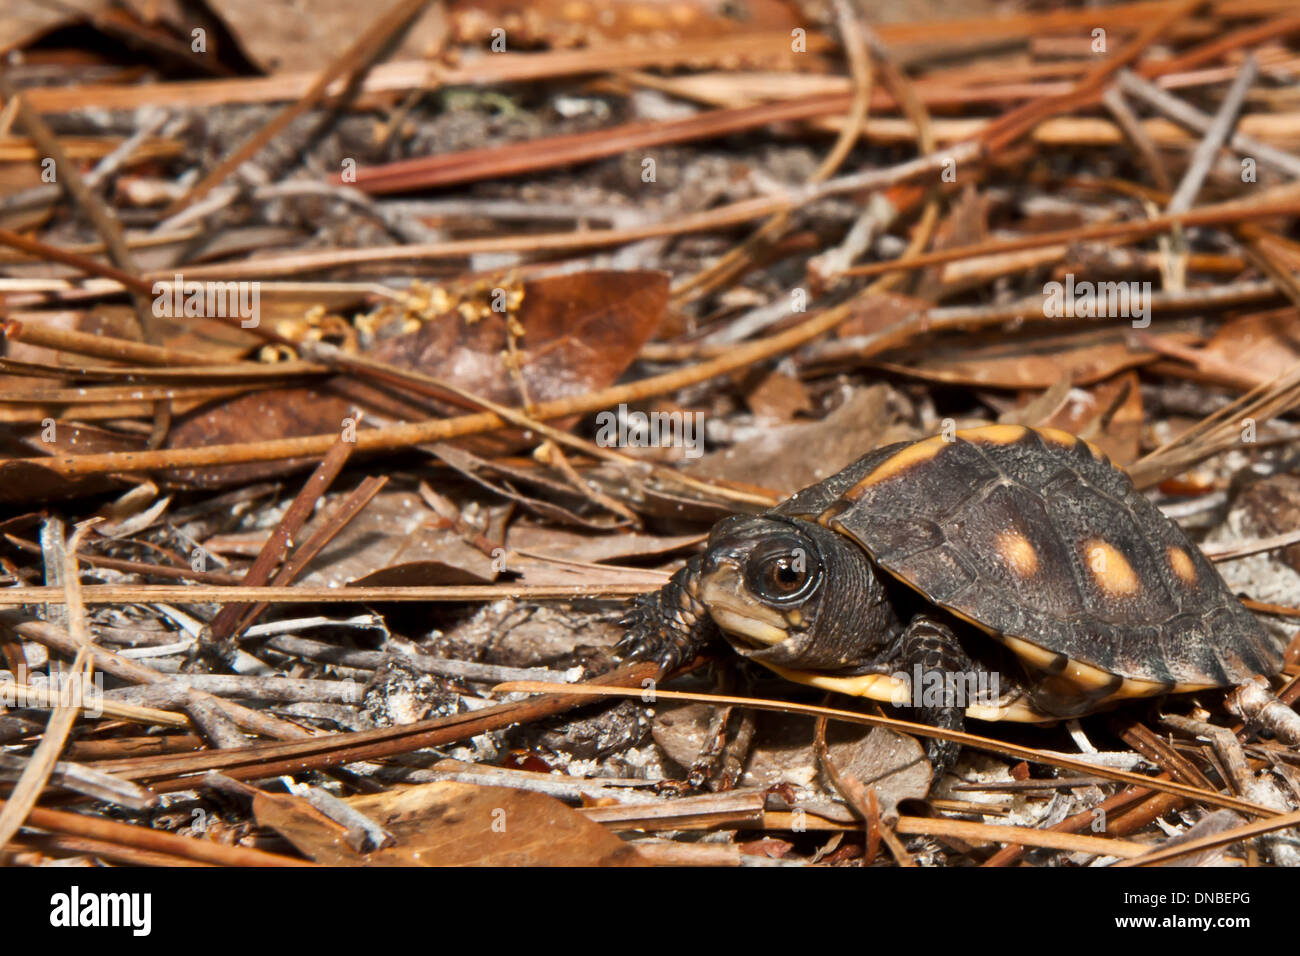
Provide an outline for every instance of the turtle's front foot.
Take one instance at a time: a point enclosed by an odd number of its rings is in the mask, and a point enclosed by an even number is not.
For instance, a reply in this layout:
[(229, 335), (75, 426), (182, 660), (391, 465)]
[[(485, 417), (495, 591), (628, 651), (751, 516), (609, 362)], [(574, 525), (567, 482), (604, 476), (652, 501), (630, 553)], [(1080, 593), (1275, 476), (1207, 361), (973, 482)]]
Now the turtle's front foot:
[[(964, 729), (965, 701), (956, 699), (953, 690), (958, 686), (949, 676), (970, 674), (974, 666), (950, 628), (942, 622), (918, 615), (904, 632), (902, 642), (903, 659), (909, 680), (920, 677), (920, 685), (911, 687), (912, 699), (905, 704), (913, 708), (913, 719), (942, 729), (960, 731)], [(937, 738), (926, 738), (925, 750), (937, 780), (955, 764), (960, 752), (960, 744)]]
[(630, 627), (628, 634), (617, 645), (614, 653), (626, 660), (651, 661), (659, 665), (661, 677), (693, 657), (716, 636), (717, 630), (698, 596), (700, 558), (695, 556), (658, 591), (636, 596), (632, 602), (633, 606), (622, 622)]

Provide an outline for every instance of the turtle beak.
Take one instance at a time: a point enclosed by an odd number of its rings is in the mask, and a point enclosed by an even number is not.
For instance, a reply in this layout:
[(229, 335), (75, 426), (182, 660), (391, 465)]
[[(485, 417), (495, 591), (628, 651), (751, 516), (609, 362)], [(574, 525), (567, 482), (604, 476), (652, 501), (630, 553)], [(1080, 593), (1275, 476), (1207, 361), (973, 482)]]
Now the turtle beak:
[(702, 564), (700, 584), (700, 595), (714, 621), (729, 638), (739, 639), (751, 648), (775, 646), (789, 638), (789, 623), (782, 615), (750, 598), (743, 587), (740, 565), (736, 557), (718, 549), (709, 553)]

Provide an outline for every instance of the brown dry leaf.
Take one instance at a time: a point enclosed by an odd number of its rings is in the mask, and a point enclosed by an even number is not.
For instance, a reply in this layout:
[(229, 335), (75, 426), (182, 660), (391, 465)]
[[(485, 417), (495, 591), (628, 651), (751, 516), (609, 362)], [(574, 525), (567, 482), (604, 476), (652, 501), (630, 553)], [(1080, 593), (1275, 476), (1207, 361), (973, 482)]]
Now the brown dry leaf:
[(700, 534), (676, 535), (660, 535), (636, 532), (600, 535), (593, 535), (516, 520), (511, 526), (507, 538), (507, 547), (542, 554), (562, 560), (593, 563), (612, 561), (621, 563), (631, 560), (662, 557), (700, 543), (707, 536)]
[(996, 422), (1002, 424), (1040, 426), (1061, 410), (1065, 405), (1072, 389), (1067, 379), (1062, 379), (1040, 393), (1025, 392), (1020, 394), (1020, 404), (1006, 404), (1001, 393), (984, 393), (986, 402), (1001, 410)]
[[(239, 396), (179, 418), (169, 432), (165, 447), (171, 449), (265, 441), (339, 431), (345, 418), (356, 416), (357, 408), (354, 402), (322, 388), (286, 388), (267, 389)], [(173, 469), (160, 474), (167, 483), (185, 486), (208, 487), (255, 481), (289, 473), (308, 465), (309, 459), (261, 462), (197, 468)]]
[(0, 502), (53, 501), (70, 499), (79, 495), (89, 495), (122, 488), (131, 484), (126, 478), (106, 475), (81, 478), (68, 478), (53, 470), (42, 465), (11, 461), (0, 461)]
[[(584, 394), (607, 387), (621, 376), (659, 325), (667, 304), (668, 276), (661, 272), (592, 271), (524, 282), (522, 303), (512, 318), (522, 327), (520, 373), (532, 402)], [(236, 398), (177, 419), (165, 447), (178, 448), (262, 441), (338, 431), (344, 418), (353, 417), (358, 407), (398, 421), (427, 420), (437, 412), (462, 414), (462, 406), (433, 401), (416, 403), (352, 377), (340, 376), (319, 387), (271, 389)], [(507, 319), (492, 311), (470, 322), (453, 310), (425, 323), (418, 331), (386, 340), (369, 353), (372, 358), (438, 378), (483, 397), (514, 407), (522, 403), (518, 384), (503, 358), (507, 348)], [(215, 486), (262, 479), (302, 468), (304, 461), (254, 463), (172, 471), (165, 476), (169, 481), (192, 486)], [(467, 446), (493, 455), (520, 444), (516, 433), (500, 433), (466, 440)]]
[(22, 47), (47, 33), (67, 25), (89, 19), (110, 7), (110, 0), (62, 0), (58, 3), (51, 3), (40, 0), (5, 0), (3, 15), (0, 19), (0, 54)]
[[(928, 381), (983, 387), (1026, 389), (1046, 389), (1064, 377), (1076, 385), (1088, 385), (1111, 377), (1119, 372), (1155, 361), (1160, 356), (1128, 342), (1130, 327), (1126, 326), (1019, 336), (1009, 340), (1001, 336), (990, 344), (978, 345), (967, 339), (932, 347), (909, 363), (881, 362), (876, 364), (890, 371)], [(1181, 346), (1197, 342), (1198, 336), (1190, 332), (1174, 332), (1157, 337)]]
[[(655, 271), (594, 271), (525, 281), (522, 302), (514, 316), (524, 333), (518, 344), (521, 353), (519, 370), (531, 401), (537, 402), (585, 394), (612, 384), (629, 366), (661, 322), (667, 305), (669, 285), (667, 273)], [(468, 322), (454, 310), (424, 324), (418, 331), (388, 340), (371, 351), (371, 357), (451, 382), (477, 395), (503, 404), (520, 405), (519, 385), (501, 358), (507, 347), (507, 323), (499, 313), (488, 312), (480, 318)]]
[[(300, 582), (309, 586), (340, 586), (346, 584), (373, 586), (416, 586), (476, 584), (492, 583), (497, 576), (490, 556), (467, 541), (455, 528), (446, 527), (417, 493), (387, 489), (374, 497), (312, 562), (313, 569)], [(315, 529), (318, 517), (299, 535), (305, 540)]]
[(1293, 307), (1280, 310), (1248, 314), (1223, 323), (1202, 351), (1221, 359), (1236, 370), (1254, 373), (1264, 380), (1274, 378), (1300, 362), (1300, 312)]
[[(991, 201), (976, 190), (972, 184), (968, 184), (954, 204), (950, 213), (936, 231), (931, 247), (935, 250), (974, 245), (985, 241), (988, 236), (988, 220)], [(936, 266), (924, 269), (915, 287), (915, 294), (922, 299), (937, 300), (962, 288), (962, 283), (947, 283), (943, 281), (944, 267)]]
[(882, 293), (865, 298), (860, 306), (854, 309), (854, 315), (836, 327), (835, 333), (838, 338), (850, 338), (873, 334), (901, 322), (909, 317), (934, 307), (934, 301), (896, 293)]
[[(612, 466), (598, 466), (583, 472), (583, 478), (594, 483), (608, 494), (620, 495), (626, 501), (633, 504), (638, 513), (645, 517), (663, 518), (678, 523), (693, 523), (707, 527), (736, 510), (736, 503), (720, 497), (708, 498), (706, 493), (692, 489), (679, 492), (673, 486), (658, 487), (624, 468)], [(770, 490), (756, 487), (743, 482), (730, 482), (732, 486), (749, 491), (765, 492)]]
[(259, 791), (253, 796), (252, 809), (258, 825), (273, 829), (307, 857), (318, 862), (336, 865), (362, 865), (365, 859), (346, 843), (347, 830), (344, 826), (327, 817), (301, 797)]
[(857, 389), (841, 406), (820, 421), (785, 425), (766, 429), (727, 449), (704, 456), (695, 468), (698, 474), (757, 485), (785, 494), (794, 492), (824, 479), (880, 445), (892, 441), (915, 436), (891, 432), (887, 406), (890, 390), (886, 385)]
[(93, 454), (138, 451), (146, 444), (142, 438), (91, 425), (73, 423), (55, 418), (48, 424), (15, 427), (13, 433), (29, 449), (28, 454), (48, 453), (54, 455)]
[(882, 817), (890, 818), (896, 815), (898, 802), (908, 799), (923, 799), (929, 791), (933, 769), (925, 758), (923, 747), (917, 739), (882, 727), (866, 729), (849, 725), (840, 725), (827, 729), (827, 752), (837, 772), (854, 777), (868, 790), (875, 788)]
[[(342, 55), (356, 40), (362, 19), (375, 17), (377, 8), (360, 8), (351, 0), (315, 0), (301, 4), (267, 3), (262, 0), (208, 0), (207, 6), (222, 19), (250, 58), (268, 72), (316, 72)], [(430, 4), (413, 23), (391, 58), (397, 60), (423, 59), (436, 55), (442, 46), (446, 28), (440, 4)]]
[(520, 583), (536, 586), (594, 584), (643, 584), (648, 588), (658, 588), (666, 579), (662, 573), (634, 568), (592, 567), (608, 560), (618, 563), (666, 555), (696, 545), (703, 539), (702, 535), (661, 536), (634, 532), (602, 535), (584, 535), (568, 530), (516, 521), (507, 533), (507, 570), (520, 575)]
[(745, 400), (751, 411), (758, 417), (781, 422), (791, 422), (797, 413), (812, 411), (812, 401), (801, 380), (795, 376), (776, 370), (760, 377), (754, 385), (747, 390)]
[(504, 498), (515, 502), (531, 512), (559, 523), (602, 530), (628, 523), (622, 520), (614, 522), (603, 516), (586, 517), (578, 512), (562, 506), (549, 499), (526, 494), (516, 490), (510, 481), (490, 480), (484, 473), (499, 474), (544, 485), (551, 499), (556, 496), (574, 503), (582, 503), (589, 500), (570, 485), (561, 486), (538, 472), (529, 473), (482, 458), (449, 443), (438, 443), (424, 448), (431, 454), (463, 476)]
[(457, 41), (469, 44), (483, 44), (493, 28), (504, 28), (512, 41), (525, 46), (544, 44), (555, 48), (634, 40), (675, 43), (690, 39), (709, 39), (752, 32), (787, 32), (803, 24), (788, 4), (775, 0), (735, 0), (724, 5), (710, 0), (605, 0), (601, 3), (578, 0), (458, 0), (452, 6), (452, 21)]
[[(920, 744), (913, 738), (885, 729), (833, 723), (827, 727), (828, 752), (838, 771), (851, 774), (869, 788), (877, 787), (882, 809), (891, 812), (900, 800), (926, 797), (932, 772)], [(757, 731), (741, 782), (747, 787), (769, 787), (781, 784), (818, 786), (830, 794), (834, 790), (819, 772), (813, 745), (813, 727), (807, 718), (778, 713), (756, 712)], [(709, 723), (714, 707), (707, 704), (664, 704), (658, 705), (652, 727), (653, 740), (671, 760), (688, 769), (696, 762), (707, 739)]]
[(349, 798), (348, 803), (396, 837), (397, 845), (362, 855), (326, 835), (319, 825), (311, 829), (283, 816), (258, 820), (274, 827), (318, 862), (337, 865), (510, 866), (623, 866), (644, 864), (635, 849), (599, 824), (592, 822), (552, 797), (534, 792), (447, 782), (405, 787)]
[(1099, 447), (1118, 465), (1125, 466), (1137, 460), (1140, 453), (1140, 442), (1144, 418), (1139, 378), (1135, 371), (1130, 371), (1083, 391), (1085, 398), (1067, 401), (1063, 407), (1043, 424), (1081, 436)]

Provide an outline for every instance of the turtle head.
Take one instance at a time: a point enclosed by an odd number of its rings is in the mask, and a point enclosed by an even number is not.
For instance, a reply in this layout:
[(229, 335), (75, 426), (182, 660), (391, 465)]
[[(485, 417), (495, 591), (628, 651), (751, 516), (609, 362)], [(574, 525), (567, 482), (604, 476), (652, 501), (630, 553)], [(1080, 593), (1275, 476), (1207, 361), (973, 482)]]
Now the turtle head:
[(795, 669), (839, 670), (867, 663), (880, 656), (897, 626), (883, 587), (866, 553), (852, 540), (809, 521), (764, 515), (728, 517), (713, 527), (700, 567), (699, 598), (738, 653), (760, 663)]

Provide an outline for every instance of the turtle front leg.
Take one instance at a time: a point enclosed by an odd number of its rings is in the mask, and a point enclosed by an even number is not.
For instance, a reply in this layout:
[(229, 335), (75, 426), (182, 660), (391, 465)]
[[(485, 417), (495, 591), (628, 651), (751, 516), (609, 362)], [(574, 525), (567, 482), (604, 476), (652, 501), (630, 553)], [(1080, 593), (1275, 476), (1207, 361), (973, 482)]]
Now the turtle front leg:
[[(965, 709), (967, 702), (962, 695), (952, 693), (955, 687), (965, 687), (965, 681), (949, 681), (949, 675), (973, 675), (975, 666), (950, 628), (938, 620), (920, 614), (908, 624), (901, 638), (901, 657), (911, 690), (911, 698), (901, 706), (913, 708), (915, 721), (944, 729), (960, 731), (964, 729)], [(950, 741), (927, 738), (924, 747), (937, 779), (956, 762), (961, 745)]]
[(1258, 677), (1241, 685), (1228, 695), (1225, 703), (1229, 711), (1250, 725), (1270, 731), (1281, 741), (1290, 746), (1300, 746), (1300, 714), (1284, 703), (1273, 694), (1266, 678)]
[(701, 558), (696, 556), (674, 574), (659, 591), (636, 596), (632, 601), (633, 607), (621, 622), (631, 628), (615, 649), (616, 655), (628, 660), (653, 661), (659, 665), (661, 677), (697, 654), (718, 636), (718, 630), (698, 596)]

